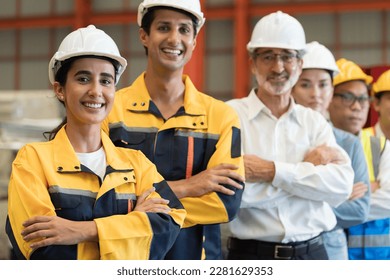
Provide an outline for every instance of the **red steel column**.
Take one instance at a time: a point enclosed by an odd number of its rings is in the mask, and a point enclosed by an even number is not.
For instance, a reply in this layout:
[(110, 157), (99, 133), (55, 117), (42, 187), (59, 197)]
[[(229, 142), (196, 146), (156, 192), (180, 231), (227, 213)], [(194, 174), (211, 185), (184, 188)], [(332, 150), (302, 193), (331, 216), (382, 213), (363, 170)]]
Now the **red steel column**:
[(250, 79), (249, 77), (250, 73), (249, 71), (248, 54), (246, 48), (246, 46), (249, 41), (250, 36), (249, 11), (249, 0), (235, 0), (234, 21), (234, 37), (235, 35), (234, 44), (234, 78), (235, 76), (233, 98), (240, 98), (246, 96), (249, 92), (249, 83)]
[(74, 19), (73, 28), (76, 29), (87, 26), (90, 22), (90, 17), (92, 13), (91, 5), (91, 1), (89, 0), (74, 0)]
[(206, 18), (206, 22), (202, 28), (197, 36), (196, 41), (196, 47), (194, 51), (191, 59), (186, 65), (183, 73), (189, 75), (192, 81), (198, 90), (202, 91), (204, 87), (204, 80), (205, 76), (204, 74), (205, 70), (204, 61), (206, 57), (205, 46), (205, 35), (207, 22), (207, 18), (205, 5), (205, 1), (201, 0), (201, 4), (202, 10)]

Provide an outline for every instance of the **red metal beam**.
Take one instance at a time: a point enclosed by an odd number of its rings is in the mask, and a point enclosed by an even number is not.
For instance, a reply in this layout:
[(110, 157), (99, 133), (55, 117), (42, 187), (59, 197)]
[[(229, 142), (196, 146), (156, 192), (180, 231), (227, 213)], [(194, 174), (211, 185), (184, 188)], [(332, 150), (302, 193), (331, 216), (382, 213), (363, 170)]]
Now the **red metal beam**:
[[(92, 14), (91, 9), (91, 4), (90, 0), (75, 0), (75, 13), (71, 15), (52, 16), (42, 17), (22, 17), (18, 16), (10, 18), (2, 18), (0, 21), (0, 29), (23, 29), (30, 28), (53, 27), (84, 25), (90, 23), (103, 24), (136, 22), (136, 12), (127, 11)], [(297, 2), (292, 3), (264, 4), (249, 4), (247, 17), (260, 16), (278, 10), (282, 10), (287, 13), (293, 14), (338, 12), (353, 11), (390, 10), (390, 1), (386, 0), (377, 0), (375, 1), (346, 1), (328, 2), (330, 1), (305, 3)], [(208, 7), (204, 8), (206, 18), (210, 19), (232, 19), (235, 15), (235, 6), (227, 7)]]
[(77, 29), (86, 26), (90, 23), (90, 17), (92, 13), (91, 2), (90, 0), (74, 0), (74, 16), (73, 29)]
[(50, 28), (70, 26), (84, 26), (88, 24), (119, 24), (123, 23), (136, 22), (136, 18), (137, 16), (135, 12), (123, 12), (119, 13), (91, 14), (88, 20), (80, 20), (80, 16), (73, 14), (58, 16), (36, 17), (10, 18), (0, 20), (0, 29), (18, 29), (37, 28), (50, 27)]
[(235, 13), (233, 5), (228, 7), (213, 7), (205, 9), (205, 15), (206, 19), (218, 20), (223, 19), (229, 19), (233, 17)]
[(347, 12), (348, 11), (367, 11), (390, 10), (390, 1), (386, 0), (379, 0), (375, 1), (340, 1), (334, 2), (326, 1), (322, 2), (302, 3), (293, 3), (265, 4), (259, 4), (251, 5), (249, 12), (250, 12), (250, 16), (257, 16), (267, 14), (279, 10), (281, 10), (286, 13), (292, 14), (315, 13)]
[(137, 18), (137, 14), (136, 12), (124, 11), (126, 12), (112, 13), (97, 14), (91, 15), (90, 21), (94, 24), (100, 24), (104, 25), (111, 24), (118, 24), (129, 23), (131, 22), (136, 23)]
[(191, 59), (186, 65), (184, 71), (185, 74), (189, 75), (192, 81), (198, 90), (202, 91), (204, 87), (204, 63), (206, 54), (205, 53), (205, 31), (203, 27), (197, 36), (196, 41), (196, 47), (194, 51)]
[(246, 45), (249, 40), (250, 34), (249, 27), (249, 20), (247, 16), (249, 7), (249, 0), (235, 0), (236, 7), (234, 17), (234, 34), (235, 38), (234, 43), (234, 60), (235, 64), (234, 71), (234, 88), (233, 97), (238, 98), (243, 97), (247, 95), (249, 91), (249, 87), (248, 83), (250, 74), (249, 72), (248, 53), (247, 55)]
[(23, 29), (34, 28), (51, 27), (55, 27), (72, 26), (74, 22), (74, 15), (65, 15), (63, 16), (36, 17), (10, 18), (0, 20), (0, 29)]
[[(192, 81), (199, 91), (203, 91), (204, 87), (204, 59), (206, 55), (205, 52), (205, 26), (203, 26), (197, 36), (196, 41), (196, 47), (194, 51), (191, 59), (186, 65), (184, 71), (185, 74), (189, 75)], [(200, 0), (204, 7), (204, 3), (202, 3), (205, 0)]]

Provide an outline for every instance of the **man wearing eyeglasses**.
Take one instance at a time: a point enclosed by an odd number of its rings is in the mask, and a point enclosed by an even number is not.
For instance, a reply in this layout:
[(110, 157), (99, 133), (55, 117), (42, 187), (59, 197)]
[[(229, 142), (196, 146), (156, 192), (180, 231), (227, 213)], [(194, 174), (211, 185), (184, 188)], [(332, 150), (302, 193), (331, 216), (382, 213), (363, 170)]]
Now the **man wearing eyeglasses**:
[[(322, 233), (331, 229), (337, 224), (332, 208), (347, 200), (352, 191), (353, 175), (349, 157), (336, 143), (331, 127), (320, 113), (294, 103), (291, 92), (302, 71), (302, 56), (305, 52), (306, 42), (303, 27), (296, 19), (285, 13), (279, 11), (263, 17), (256, 25), (247, 47), (250, 57), (250, 66), (257, 83), (248, 96), (244, 98), (231, 100), (226, 102), (236, 110), (240, 118), (242, 146), (244, 158), (246, 185), (243, 195), (240, 209), (236, 218), (224, 227), (228, 240), (228, 259), (302, 260), (309, 259), (329, 259), (323, 243)], [(338, 150), (337, 157), (329, 159), (326, 154), (317, 153), (320, 149), (313, 149), (320, 146)]]
[(334, 126), (359, 136), (363, 147), (368, 168), (371, 190), (370, 210), (368, 216), (367, 222), (363, 224), (348, 228), (348, 247), (349, 259), (390, 259), (390, 145), (389, 141), (382, 137), (376, 137), (371, 129), (364, 128), (368, 115), (370, 103), (369, 93), (371, 83), (373, 78), (365, 73), (355, 62), (342, 58), (336, 62), (341, 72), (335, 77), (333, 82), (334, 88), (333, 98), (328, 108), (330, 119)]
[(353, 134), (358, 135), (366, 123), (370, 106), (369, 87), (373, 79), (371, 76), (367, 75), (353, 62), (343, 58), (336, 61), (337, 65), (340, 65), (340, 73), (335, 77), (333, 82), (334, 88), (333, 98), (328, 108), (330, 119), (334, 126), (341, 129), (349, 132)]

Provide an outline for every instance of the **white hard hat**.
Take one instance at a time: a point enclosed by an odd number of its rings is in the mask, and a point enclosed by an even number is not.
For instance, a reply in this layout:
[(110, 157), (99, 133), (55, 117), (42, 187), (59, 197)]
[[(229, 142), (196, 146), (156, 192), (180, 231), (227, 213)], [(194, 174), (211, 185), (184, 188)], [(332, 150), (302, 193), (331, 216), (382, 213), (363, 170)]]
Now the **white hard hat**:
[(60, 45), (58, 50), (49, 62), (49, 79), (52, 84), (54, 84), (56, 74), (60, 67), (62, 62), (72, 57), (88, 55), (93, 55), (111, 58), (118, 63), (116, 70), (116, 83), (118, 82), (120, 77), (127, 65), (126, 59), (121, 56), (117, 46), (113, 39), (102, 30), (98, 29), (93, 25), (89, 25), (88, 27), (78, 29), (72, 32), (65, 37)]
[(306, 52), (303, 57), (303, 65), (302, 69), (323, 69), (331, 71), (333, 77), (339, 73), (340, 71), (337, 65), (334, 57), (330, 50), (323, 45), (316, 41), (312, 41), (306, 45)]
[(306, 42), (305, 34), (303, 28), (299, 21), (293, 17), (280, 11), (278, 11), (265, 16), (258, 21), (253, 30), (250, 42), (247, 45), (247, 50), (252, 53), (257, 48), (277, 48), (297, 50), (304, 53)]
[(137, 21), (139, 26), (141, 27), (142, 19), (147, 12), (149, 8), (157, 6), (165, 6), (174, 8), (186, 11), (193, 15), (198, 19), (198, 23), (196, 27), (198, 32), (204, 24), (205, 20), (204, 16), (201, 10), (200, 1), (198, 0), (145, 0), (139, 5), (138, 10)]

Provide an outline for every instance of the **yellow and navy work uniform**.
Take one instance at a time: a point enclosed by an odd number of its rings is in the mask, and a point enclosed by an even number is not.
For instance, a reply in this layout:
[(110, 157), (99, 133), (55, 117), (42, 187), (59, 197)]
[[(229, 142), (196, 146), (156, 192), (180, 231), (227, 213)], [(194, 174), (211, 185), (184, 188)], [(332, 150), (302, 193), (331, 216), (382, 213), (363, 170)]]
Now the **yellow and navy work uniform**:
[[(18, 259), (162, 259), (177, 237), (187, 212), (155, 167), (141, 152), (115, 147), (106, 134), (102, 131), (102, 141), (107, 160), (106, 174), (103, 180), (80, 163), (63, 127), (52, 141), (28, 144), (19, 151), (13, 163), (9, 185), (8, 212), (6, 230)], [(21, 234), (23, 221), (37, 215), (57, 216), (74, 221), (95, 221), (98, 232), (98, 242), (85, 242), (74, 245), (54, 245), (32, 250), (29, 242), (24, 241)], [(173, 209), (169, 214), (134, 211), (138, 196), (153, 186), (157, 189), (150, 197), (162, 197), (169, 200), (169, 206)]]
[[(385, 218), (366, 222), (362, 224), (351, 227), (348, 230), (348, 249), (349, 259), (367, 259), (390, 259), (390, 218)], [(373, 127), (362, 129), (361, 134), (361, 140), (364, 151), (369, 173), (370, 182), (377, 181), (377, 177), (379, 170), (379, 165), (381, 154), (385, 147), (386, 141), (386, 137), (376, 137), (375, 132)]]
[[(164, 119), (155, 104), (151, 99), (146, 87), (143, 72), (131, 86), (118, 91), (115, 98), (114, 107), (103, 125), (103, 129), (109, 132), (109, 136), (115, 145), (140, 150), (156, 165), (159, 172), (168, 181), (182, 180), (222, 163), (231, 163), (239, 166), (238, 172), (244, 176), (244, 168), (241, 153), (241, 145), (239, 119), (235, 111), (223, 102), (199, 92), (195, 87), (188, 76), (184, 75), (182, 80), (185, 84), (184, 106), (180, 108), (176, 114), (168, 119)], [(217, 259), (222, 257), (221, 250), (220, 223), (229, 222), (235, 217), (240, 205), (243, 190), (235, 190), (235, 195), (231, 196), (214, 192), (198, 197), (186, 197), (180, 200), (188, 212), (183, 227), (177, 240), (168, 254), (166, 259)]]

